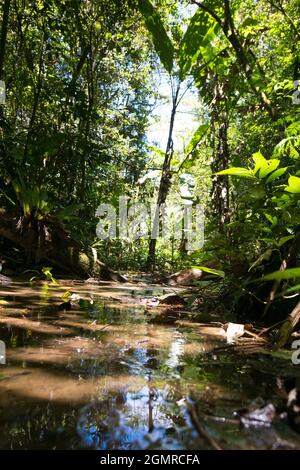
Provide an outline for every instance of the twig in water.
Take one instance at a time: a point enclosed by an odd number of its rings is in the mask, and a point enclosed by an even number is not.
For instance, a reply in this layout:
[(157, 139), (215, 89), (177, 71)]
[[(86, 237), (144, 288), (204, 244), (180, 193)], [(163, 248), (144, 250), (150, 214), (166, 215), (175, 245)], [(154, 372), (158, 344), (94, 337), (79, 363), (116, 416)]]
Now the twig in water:
[(212, 446), (214, 450), (223, 450), (221, 447), (213, 437), (208, 434), (201, 424), (198, 417), (197, 413), (193, 404), (187, 401), (187, 408), (190, 416), (194, 425), (200, 436), (204, 437), (207, 442)]

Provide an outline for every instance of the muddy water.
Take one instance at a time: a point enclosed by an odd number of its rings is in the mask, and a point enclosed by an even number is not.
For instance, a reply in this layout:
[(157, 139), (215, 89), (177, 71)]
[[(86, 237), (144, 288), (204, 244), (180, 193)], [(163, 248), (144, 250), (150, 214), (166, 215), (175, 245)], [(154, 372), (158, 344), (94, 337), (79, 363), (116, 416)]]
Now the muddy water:
[[(0, 289), (0, 339), (5, 342), (7, 350), (6, 365), (0, 365), (0, 449), (92, 449), (210, 449), (216, 444), (225, 449), (292, 449), (300, 447), (300, 436), (290, 428), (285, 415), (285, 398), (276, 391), (276, 378), (281, 375), (291, 378), (300, 374), (299, 368), (280, 363), (267, 356), (239, 356), (213, 351), (224, 342), (219, 328), (198, 328), (192, 325), (176, 326), (153, 323), (142, 299), (168, 292), (160, 287), (104, 284), (100, 285), (76, 284), (32, 287), (28, 284), (15, 283), (10, 287)], [(262, 404), (272, 403), (276, 408), (276, 416), (272, 425), (241, 427), (238, 410), (250, 408), (258, 398)], [(69, 309), (61, 307), (63, 294), (67, 291), (78, 294), (81, 299)], [(196, 414), (196, 421), (190, 417)]]

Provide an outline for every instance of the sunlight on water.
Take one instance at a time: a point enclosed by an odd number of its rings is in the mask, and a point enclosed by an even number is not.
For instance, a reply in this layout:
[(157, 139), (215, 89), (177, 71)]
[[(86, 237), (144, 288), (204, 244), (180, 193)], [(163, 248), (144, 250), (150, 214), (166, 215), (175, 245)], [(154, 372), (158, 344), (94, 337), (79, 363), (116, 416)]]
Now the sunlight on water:
[[(158, 287), (106, 284), (92, 287), (82, 283), (46, 288), (14, 283), (11, 287), (0, 292), (7, 302), (0, 310), (0, 338), (5, 342), (7, 350), (7, 363), (0, 368), (0, 448), (54, 448), (145, 449), (149, 448), (184, 449), (210, 448), (197, 431), (187, 409), (187, 400), (196, 400), (205, 416), (224, 416), (231, 420), (234, 412), (256, 397), (257, 392), (266, 397), (266, 389), (275, 377), (259, 372), (255, 363), (222, 355), (217, 358), (211, 352), (222, 340), (220, 335), (213, 335), (219, 328), (204, 327), (200, 329), (188, 323), (183, 327), (152, 323), (149, 319), (149, 313), (141, 299), (163, 294), (169, 291)], [(285, 426), (257, 431), (241, 430), (239, 426), (221, 425), (213, 421), (210, 425), (213, 432), (226, 448), (266, 448), (287, 439), (290, 447), (299, 445), (299, 438)], [(65, 308), (61, 295), (67, 290), (78, 294), (81, 299), (69, 309)]]

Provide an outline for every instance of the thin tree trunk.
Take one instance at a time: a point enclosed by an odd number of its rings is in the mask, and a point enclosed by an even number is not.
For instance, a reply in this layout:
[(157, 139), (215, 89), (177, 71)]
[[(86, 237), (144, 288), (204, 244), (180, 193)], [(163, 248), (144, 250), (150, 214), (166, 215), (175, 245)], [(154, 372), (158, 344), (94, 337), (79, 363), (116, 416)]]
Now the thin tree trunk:
[[(173, 135), (175, 119), (177, 109), (178, 101), (178, 97), (180, 89), (180, 85), (178, 85), (175, 93), (173, 97), (172, 106), (171, 116), (170, 121), (168, 139), (164, 159), (161, 178), (159, 187), (157, 201), (157, 206), (159, 207), (164, 204), (167, 198), (171, 184), (172, 175), (170, 166), (173, 155)], [(157, 239), (152, 237), (154, 237), (155, 227), (156, 223), (160, 224), (154, 220), (151, 237), (149, 245), (148, 256), (146, 266), (147, 269), (153, 269), (155, 265), (156, 247)], [(159, 213), (158, 218), (159, 220)]]

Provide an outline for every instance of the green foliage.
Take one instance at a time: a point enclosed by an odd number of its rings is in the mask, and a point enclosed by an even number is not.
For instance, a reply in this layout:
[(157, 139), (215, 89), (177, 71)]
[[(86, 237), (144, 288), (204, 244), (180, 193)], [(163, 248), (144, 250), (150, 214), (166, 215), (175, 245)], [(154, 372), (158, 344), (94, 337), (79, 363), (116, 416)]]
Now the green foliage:
[(226, 175), (242, 177), (250, 178), (254, 178), (254, 172), (251, 170), (246, 168), (238, 167), (231, 167), (231, 168), (220, 171), (215, 174), (220, 175)]
[(167, 71), (171, 74), (173, 67), (174, 48), (172, 43), (168, 36), (161, 19), (159, 15), (150, 1), (151, 0), (139, 0), (139, 8), (143, 16), (146, 26), (152, 37), (153, 43), (156, 51), (162, 63)]
[[(294, 245), (300, 226), (299, 206), (300, 178), (299, 156), (300, 138), (299, 105), (292, 102), (293, 84), (300, 52), (298, 37), (300, 11), (296, 2), (242, 1), (228, 2), (235, 34), (222, 0), (205, 1), (188, 8), (186, 2), (140, 0), (136, 2), (111, 0), (96, 2), (61, 2), (53, 0), (42, 6), (16, 0), (10, 10), (4, 72), (7, 89), (7, 102), (0, 115), (0, 190), (4, 209), (44, 222), (62, 221), (81, 246), (97, 248), (99, 259), (118, 269), (144, 269), (149, 240), (108, 240), (95, 242), (95, 211), (100, 202), (116, 202), (121, 194), (137, 200), (152, 200), (157, 189), (156, 181), (140, 177), (159, 170), (166, 153), (148, 144), (146, 136), (149, 116), (157, 98), (156, 82), (160, 73), (145, 34), (150, 34), (154, 51), (171, 78), (174, 99), (177, 83), (181, 82), (181, 93), (188, 76), (190, 86), (193, 78), (199, 91), (194, 96), (199, 125), (184, 153), (177, 150), (176, 144), (170, 149), (172, 184), (168, 198), (176, 203), (180, 200), (184, 177), (189, 181), (190, 200), (204, 205), (206, 217), (206, 243), (202, 250), (188, 254), (183, 243), (173, 240), (158, 242), (157, 265), (161, 271), (173, 271), (179, 267), (193, 264), (217, 276), (222, 274), (205, 267), (205, 262), (213, 258), (219, 259), (229, 278), (236, 276), (244, 280), (238, 285), (277, 271)], [(228, 212), (224, 206), (223, 189), (228, 189)], [(226, 217), (217, 219), (212, 201)], [(292, 261), (295, 270), (299, 264), (298, 250)], [(44, 275), (51, 283), (54, 278), (47, 268)], [(286, 291), (295, 288), (285, 282)]]
[(21, 178), (19, 181), (13, 181), (12, 185), (16, 195), (17, 199), (25, 217), (34, 216), (38, 220), (40, 220), (50, 212), (51, 206), (48, 201), (46, 192), (37, 187), (28, 187)]
[(56, 284), (54, 285), (59, 285), (59, 281), (53, 276), (52, 272), (51, 272), (53, 268), (51, 267), (43, 267), (42, 270), (42, 275), (38, 270), (28, 270), (24, 272), (35, 272), (38, 274), (35, 276), (31, 277), (29, 282), (32, 283), (38, 279), (41, 279), (41, 276), (43, 275), (49, 283)]
[(290, 176), (288, 180), (288, 184), (285, 188), (285, 192), (286, 191), (293, 194), (299, 194), (300, 192), (300, 178), (295, 176)]
[(201, 47), (204, 48), (214, 39), (219, 25), (205, 12), (199, 9), (198, 9), (191, 19), (180, 45), (178, 56), (178, 62), (180, 69), (180, 78), (184, 79), (191, 69), (199, 57), (201, 51)]
[(195, 132), (192, 138), (187, 147), (186, 151), (186, 155), (188, 155), (195, 150), (197, 146), (207, 131), (209, 127), (209, 125), (207, 124), (201, 124)]

